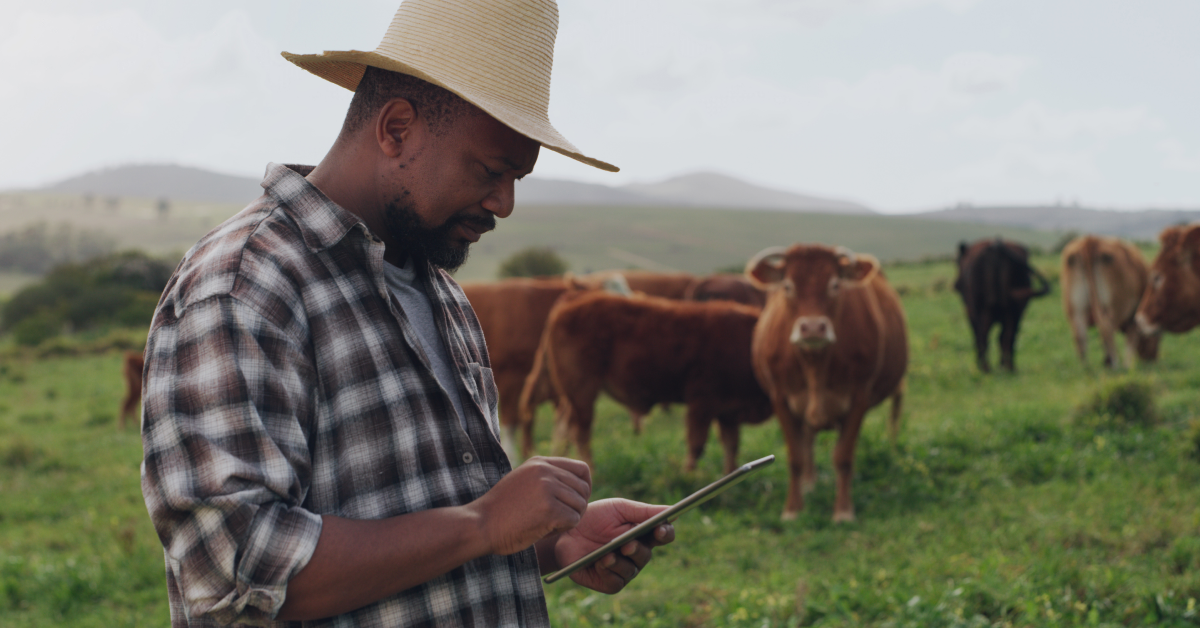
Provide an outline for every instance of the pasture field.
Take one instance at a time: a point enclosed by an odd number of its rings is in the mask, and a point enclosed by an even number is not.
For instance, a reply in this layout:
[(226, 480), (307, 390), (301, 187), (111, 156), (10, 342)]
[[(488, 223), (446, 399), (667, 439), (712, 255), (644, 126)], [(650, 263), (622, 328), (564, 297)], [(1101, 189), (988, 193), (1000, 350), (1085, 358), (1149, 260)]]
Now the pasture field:
[[(676, 544), (658, 550), (649, 568), (618, 596), (602, 596), (563, 581), (545, 588), (552, 620), (556, 626), (1188, 626), (1200, 623), (1200, 468), (1189, 423), (1200, 413), (1200, 333), (1164, 338), (1161, 362), (1128, 375), (1109, 375), (1098, 366), (1099, 342), (1093, 337), (1093, 365), (1085, 369), (1077, 360), (1056, 293), (1031, 305), (1018, 344), (1017, 375), (976, 373), (970, 338), (948, 262), (889, 267), (892, 284), (903, 286), (912, 352), (901, 434), (896, 446), (887, 441), (883, 407), (869, 415), (859, 444), (854, 492), (858, 523), (831, 524), (834, 489), (829, 457), (833, 434), (818, 439), (819, 483), (798, 521), (781, 522), (787, 455), (775, 420), (742, 429), (742, 462), (773, 453), (780, 459), (764, 472), (678, 522)], [(140, 442), (135, 429), (119, 432), (114, 420), (121, 390), (119, 353), (38, 359), (11, 351), (0, 357), (0, 625), (161, 626), (168, 622), (161, 548), (144, 512), (138, 481)], [(685, 451), (681, 408), (652, 413), (640, 438), (634, 436), (626, 412), (604, 399), (596, 413), (594, 498), (617, 496), (670, 503), (720, 476), (721, 456), (715, 433), (696, 473), (681, 472)], [(1074, 410), (1101, 388), (1131, 377), (1152, 385), (1160, 419), (1152, 425), (1080, 422)], [(538, 421), (539, 450), (549, 453), (550, 409), (544, 406)], [(1049, 271), (1057, 261), (1042, 257), (1037, 264)]]
[[(655, 207), (521, 206), (508, 218), (497, 222), (497, 229), (472, 247), (471, 259), (455, 275), (461, 282), (494, 280), (502, 260), (528, 246), (552, 246), (576, 273), (607, 269), (642, 268), (649, 270), (679, 270), (704, 275), (722, 267), (739, 266), (764, 247), (800, 241), (845, 245), (857, 251), (871, 252), (884, 261), (953, 256), (957, 242), (1001, 235), (1047, 249), (1059, 238), (1056, 234), (988, 225), (946, 222), (905, 216), (808, 214), (787, 212)], [(88, 205), (80, 195), (34, 193), (0, 194), (0, 235), (36, 222), (69, 223), (79, 229), (102, 231), (112, 237), (119, 249), (136, 248), (158, 255), (180, 255), (204, 234), (241, 209), (242, 205), (172, 201), (166, 215), (157, 213), (154, 199), (93, 199)], [(0, 275), (0, 296), (12, 290)]]

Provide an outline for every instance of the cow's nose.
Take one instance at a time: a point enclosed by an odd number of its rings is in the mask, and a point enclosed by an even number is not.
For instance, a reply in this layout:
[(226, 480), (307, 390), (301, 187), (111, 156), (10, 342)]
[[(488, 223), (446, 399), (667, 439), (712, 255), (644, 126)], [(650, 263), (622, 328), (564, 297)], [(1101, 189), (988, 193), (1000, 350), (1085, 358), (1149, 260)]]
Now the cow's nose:
[(798, 318), (795, 322), (790, 339), (792, 344), (810, 348), (819, 348), (835, 342), (836, 338), (832, 323), (827, 316), (807, 316)]

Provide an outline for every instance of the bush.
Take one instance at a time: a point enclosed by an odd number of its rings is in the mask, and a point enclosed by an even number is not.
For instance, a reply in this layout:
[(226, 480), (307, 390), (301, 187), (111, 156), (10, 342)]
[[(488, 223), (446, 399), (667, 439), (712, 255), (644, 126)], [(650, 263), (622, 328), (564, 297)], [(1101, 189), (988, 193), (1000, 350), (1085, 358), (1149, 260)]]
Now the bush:
[(125, 252), (108, 256), (83, 264), (65, 264), (55, 267), (41, 282), (28, 286), (15, 294), (0, 310), (0, 331), (12, 331), (15, 342), (27, 346), (40, 345), (65, 330), (79, 332), (118, 326), (148, 327), (157, 301), (171, 274), (173, 266), (170, 262), (150, 257), (140, 252)]
[(528, 247), (515, 253), (502, 262), (498, 273), (500, 278), (550, 276), (561, 275), (568, 270), (568, 265), (553, 249), (545, 247)]
[(1186, 456), (1193, 461), (1200, 462), (1200, 418), (1194, 418), (1189, 423), (1187, 431), (1184, 438), (1183, 444)]
[(1151, 383), (1131, 375), (1113, 379), (1103, 384), (1087, 402), (1076, 408), (1075, 419), (1077, 425), (1094, 429), (1108, 429), (1132, 426), (1152, 426), (1158, 421), (1158, 413), (1154, 400), (1154, 394)]

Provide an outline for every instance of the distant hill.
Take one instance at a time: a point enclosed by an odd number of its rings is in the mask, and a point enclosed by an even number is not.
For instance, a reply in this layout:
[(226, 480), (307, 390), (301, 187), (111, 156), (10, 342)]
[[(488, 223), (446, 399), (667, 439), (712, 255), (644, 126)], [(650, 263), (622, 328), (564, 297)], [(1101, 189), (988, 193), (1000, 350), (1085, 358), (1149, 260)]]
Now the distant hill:
[(1044, 206), (997, 206), (989, 207), (959, 206), (954, 208), (912, 215), (916, 218), (964, 223), (974, 223), (1023, 228), (1044, 231), (1074, 231), (1118, 236), (1133, 239), (1155, 239), (1161, 230), (1170, 225), (1200, 220), (1200, 210), (1160, 210), (1126, 211), (1099, 210), (1073, 206), (1048, 205)]
[[(629, 185), (618, 187), (562, 180), (531, 177), (516, 184), (517, 205), (688, 207), (699, 207), (855, 214), (872, 214), (871, 210), (855, 203), (809, 196), (761, 187), (719, 173), (693, 173), (654, 183)], [(45, 187), (39, 191), (85, 194), (107, 197), (163, 198), (204, 202), (227, 202), (245, 205), (262, 193), (258, 178), (221, 174), (197, 168), (174, 165), (129, 165), (88, 172)]]
[(847, 214), (874, 214), (871, 209), (853, 202), (822, 198), (757, 186), (729, 176), (713, 172), (700, 172), (678, 176), (656, 183), (626, 185), (622, 189), (657, 199), (664, 204), (679, 206), (691, 206), (740, 209), (757, 209)]
[(140, 198), (163, 198), (192, 201), (247, 204), (262, 194), (262, 189), (257, 178), (221, 174), (197, 168), (161, 164), (157, 165), (134, 165), (114, 167), (82, 174), (45, 187), (42, 191)]

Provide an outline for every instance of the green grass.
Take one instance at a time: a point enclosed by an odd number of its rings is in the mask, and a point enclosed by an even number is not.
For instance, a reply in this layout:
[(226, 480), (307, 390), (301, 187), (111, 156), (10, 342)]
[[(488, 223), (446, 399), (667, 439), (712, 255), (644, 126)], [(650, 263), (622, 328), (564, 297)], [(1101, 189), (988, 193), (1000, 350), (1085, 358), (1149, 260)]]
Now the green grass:
[[(546, 587), (552, 621), (559, 626), (1029, 626), (1196, 625), (1200, 592), (1200, 468), (1191, 423), (1200, 413), (1200, 333), (1164, 338), (1161, 363), (1122, 376), (1079, 365), (1057, 294), (1031, 305), (1018, 344), (1017, 375), (978, 375), (961, 304), (947, 285), (954, 279), (950, 263), (889, 267), (890, 280), (905, 289), (912, 355), (900, 442), (888, 444), (882, 407), (869, 415), (858, 450), (854, 495), (859, 522), (843, 526), (831, 523), (834, 489), (829, 457), (834, 434), (824, 433), (817, 444), (819, 483), (798, 521), (781, 523), (786, 453), (776, 422), (743, 429), (742, 461), (774, 453), (780, 462), (677, 522), (677, 543), (657, 550), (653, 563), (622, 594), (604, 597), (565, 581)], [(37, 360), (9, 355), (0, 365), (0, 625), (166, 625), (167, 613), (161, 549), (144, 512), (138, 482), (140, 444), (135, 429), (119, 434), (114, 422), (121, 389), (118, 353)], [(720, 476), (721, 452), (715, 433), (696, 473), (681, 471), (685, 453), (681, 408), (650, 415), (643, 435), (635, 438), (626, 412), (606, 399), (599, 405), (595, 436), (595, 494), (670, 503)], [(1076, 409), (1090, 403), (1099, 389), (1130, 377), (1149, 384), (1157, 411), (1157, 423), (1079, 421)], [(549, 452), (549, 408), (544, 408), (537, 428), (541, 452)], [(1048, 270), (1056, 261), (1044, 257), (1037, 263)]]

